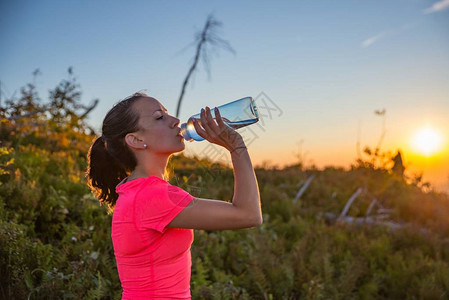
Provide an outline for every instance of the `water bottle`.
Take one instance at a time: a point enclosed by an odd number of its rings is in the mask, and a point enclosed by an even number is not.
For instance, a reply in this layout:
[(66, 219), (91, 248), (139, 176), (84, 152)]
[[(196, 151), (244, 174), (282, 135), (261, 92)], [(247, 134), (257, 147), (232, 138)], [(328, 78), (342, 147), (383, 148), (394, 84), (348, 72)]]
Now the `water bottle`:
[[(220, 114), (225, 124), (234, 129), (236, 129), (250, 125), (256, 123), (259, 119), (259, 115), (254, 100), (250, 97), (246, 97), (241, 99), (222, 105), (218, 107)], [(186, 141), (201, 141), (205, 139), (199, 135), (198, 135), (193, 124), (193, 119), (200, 120), (200, 114), (197, 114), (190, 117), (186, 123), (181, 124), (181, 133)], [(215, 110), (211, 108), (211, 115), (215, 120)]]

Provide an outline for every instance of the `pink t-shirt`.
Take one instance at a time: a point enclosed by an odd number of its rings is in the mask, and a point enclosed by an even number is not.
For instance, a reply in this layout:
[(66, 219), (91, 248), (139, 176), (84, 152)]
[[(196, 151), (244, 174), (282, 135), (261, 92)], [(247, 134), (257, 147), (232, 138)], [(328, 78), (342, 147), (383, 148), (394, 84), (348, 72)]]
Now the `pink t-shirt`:
[(179, 187), (172, 185), (156, 176), (151, 176), (144, 178), (140, 178), (118, 185), (116, 190), (119, 195), (114, 211), (112, 221), (112, 238), (119, 276), (123, 290), (122, 299), (190, 299), (190, 285), (191, 259), (190, 248), (193, 241), (193, 230), (172, 228), (166, 227), (174, 218), (181, 211), (195, 198)]

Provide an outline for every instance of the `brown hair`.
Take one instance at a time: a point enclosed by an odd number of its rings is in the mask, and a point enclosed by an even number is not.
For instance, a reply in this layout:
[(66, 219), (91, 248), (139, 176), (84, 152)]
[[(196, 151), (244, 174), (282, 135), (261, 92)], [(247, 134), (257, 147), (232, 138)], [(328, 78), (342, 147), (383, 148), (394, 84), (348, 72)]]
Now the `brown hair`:
[(100, 205), (107, 204), (109, 213), (113, 212), (118, 195), (115, 190), (116, 186), (135, 169), (137, 162), (136, 158), (125, 142), (125, 136), (129, 133), (138, 131), (139, 114), (132, 108), (134, 103), (140, 98), (149, 96), (143, 93), (135, 93), (135, 94), (115, 104), (109, 112), (105, 116), (102, 127), (102, 135), (95, 139), (88, 152), (88, 168), (86, 174), (88, 181), (88, 185), (100, 202)]

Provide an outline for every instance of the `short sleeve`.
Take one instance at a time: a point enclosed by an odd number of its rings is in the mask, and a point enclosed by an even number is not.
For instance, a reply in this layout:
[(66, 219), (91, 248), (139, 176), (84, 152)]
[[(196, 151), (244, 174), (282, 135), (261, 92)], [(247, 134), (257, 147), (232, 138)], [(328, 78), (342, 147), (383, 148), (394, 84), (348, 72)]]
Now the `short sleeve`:
[(169, 184), (168, 182), (159, 182), (145, 185), (136, 195), (134, 203), (134, 213), (136, 225), (139, 229), (151, 229), (162, 232), (169, 223), (195, 198), (187, 192), (180, 188)]

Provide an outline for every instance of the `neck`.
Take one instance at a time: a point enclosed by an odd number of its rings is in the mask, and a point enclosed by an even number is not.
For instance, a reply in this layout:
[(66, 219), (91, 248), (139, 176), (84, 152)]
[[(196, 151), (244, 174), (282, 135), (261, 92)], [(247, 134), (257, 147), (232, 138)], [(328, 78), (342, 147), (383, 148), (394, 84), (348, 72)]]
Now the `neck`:
[(164, 176), (169, 157), (171, 155), (158, 153), (159, 154), (151, 153), (147, 153), (147, 155), (138, 158), (138, 164), (132, 173), (130, 174), (129, 179), (134, 179), (143, 177), (154, 176), (164, 179)]

